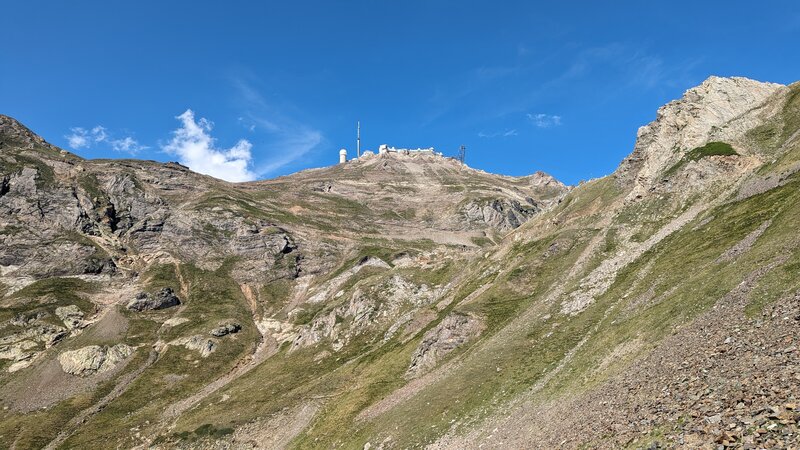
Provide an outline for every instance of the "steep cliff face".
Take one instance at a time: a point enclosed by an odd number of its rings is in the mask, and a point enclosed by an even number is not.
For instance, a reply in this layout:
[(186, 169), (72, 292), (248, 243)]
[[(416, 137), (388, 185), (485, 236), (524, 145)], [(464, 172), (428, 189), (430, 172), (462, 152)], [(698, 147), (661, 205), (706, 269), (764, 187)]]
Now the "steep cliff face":
[(630, 195), (643, 195), (660, 182), (668, 169), (676, 164), (690, 152), (709, 142), (717, 141), (734, 144), (738, 154), (745, 157), (754, 157), (758, 153), (743, 139), (747, 132), (764, 122), (767, 115), (775, 113), (771, 108), (780, 103), (780, 97), (785, 96), (788, 90), (785, 86), (773, 83), (765, 83), (739, 77), (723, 78), (712, 76), (696, 87), (687, 90), (683, 97), (659, 108), (656, 120), (638, 130), (634, 152), (625, 159), (614, 174), (622, 184), (635, 186)]
[(517, 178), (488, 174), (435, 155), (381, 155), (271, 180), (235, 185), (199, 175), (180, 165), (138, 161), (87, 161), (53, 147), (10, 118), (0, 116), (0, 401), (0, 446), (22, 448), (62, 447), (185, 448), (461, 448), (510, 446), (515, 448), (742, 445), (786, 447), (796, 444), (797, 390), (800, 362), (791, 331), (800, 290), (800, 240), (796, 234), (800, 211), (800, 87), (713, 77), (658, 111), (657, 120), (641, 129), (634, 150), (614, 174), (569, 188), (543, 173)]

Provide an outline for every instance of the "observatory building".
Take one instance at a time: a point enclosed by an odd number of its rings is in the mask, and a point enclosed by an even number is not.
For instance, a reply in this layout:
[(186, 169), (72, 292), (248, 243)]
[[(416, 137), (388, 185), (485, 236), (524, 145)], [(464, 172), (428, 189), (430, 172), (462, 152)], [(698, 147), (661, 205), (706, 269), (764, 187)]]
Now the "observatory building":
[[(387, 156), (391, 154), (410, 156), (419, 155), (427, 155), (440, 157), (444, 157), (443, 152), (436, 152), (433, 147), (412, 149), (402, 148), (396, 148), (385, 144), (381, 144), (378, 149), (378, 156)], [(356, 156), (352, 161), (357, 161), (373, 157), (377, 154), (371, 150), (361, 150), (361, 144), (360, 121), (357, 122)], [(347, 163), (347, 150), (343, 147), (339, 152), (339, 164)], [(463, 164), (464, 158), (463, 154), (465, 147), (461, 146), (461, 151), (457, 160)]]
[[(378, 155), (385, 155), (390, 154), (405, 155), (409, 156), (414, 155), (419, 155), (444, 156), (442, 152), (437, 152), (433, 147), (425, 148), (408, 149), (406, 148), (396, 148), (385, 144), (381, 144), (378, 151)], [(375, 152), (371, 150), (364, 150), (355, 158), (352, 160), (360, 160), (369, 158), (375, 156)], [(339, 152), (339, 163), (343, 163), (347, 162), (347, 150), (343, 148)]]

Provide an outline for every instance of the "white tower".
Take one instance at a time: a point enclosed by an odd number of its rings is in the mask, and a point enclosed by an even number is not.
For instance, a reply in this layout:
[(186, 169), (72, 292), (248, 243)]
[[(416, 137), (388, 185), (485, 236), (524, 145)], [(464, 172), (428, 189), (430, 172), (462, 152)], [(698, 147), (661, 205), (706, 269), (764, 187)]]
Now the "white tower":
[(360, 131), (360, 121), (357, 121), (357, 158), (360, 158), (361, 154), (361, 149), (360, 151), (361, 146)]
[(347, 150), (343, 148), (339, 151), (339, 163), (345, 163), (347, 160)]

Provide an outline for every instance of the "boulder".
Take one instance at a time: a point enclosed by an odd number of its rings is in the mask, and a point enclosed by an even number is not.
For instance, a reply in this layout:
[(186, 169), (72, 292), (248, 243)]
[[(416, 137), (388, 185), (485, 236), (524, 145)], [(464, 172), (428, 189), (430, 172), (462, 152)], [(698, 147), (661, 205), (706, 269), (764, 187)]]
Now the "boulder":
[(66, 373), (78, 376), (87, 376), (112, 370), (117, 364), (125, 359), (133, 353), (134, 349), (126, 344), (118, 344), (111, 347), (106, 346), (92, 345), (78, 349), (61, 353), (58, 358), (63, 371)]
[(179, 299), (171, 288), (166, 287), (159, 290), (156, 294), (152, 294), (144, 292), (139, 293), (134, 300), (130, 301), (127, 305), (127, 309), (140, 312), (144, 311), (165, 309), (179, 305), (181, 303)]
[(228, 322), (217, 327), (211, 330), (210, 334), (215, 337), (222, 337), (229, 334), (233, 334), (239, 332), (241, 329), (241, 324), (234, 322)]

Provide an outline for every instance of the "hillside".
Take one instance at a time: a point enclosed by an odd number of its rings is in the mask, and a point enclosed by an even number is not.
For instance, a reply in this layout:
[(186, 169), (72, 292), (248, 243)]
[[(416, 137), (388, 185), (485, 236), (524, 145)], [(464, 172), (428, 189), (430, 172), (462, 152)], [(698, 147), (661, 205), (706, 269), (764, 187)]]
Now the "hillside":
[(797, 444), (800, 367), (796, 339), (800, 310), (800, 197), (800, 84), (786, 86), (743, 79), (712, 77), (660, 109), (654, 121), (640, 129), (634, 150), (613, 174), (568, 188), (544, 173), (518, 178), (488, 174), (435, 155), (385, 154), (270, 180), (235, 185), (191, 172), (180, 164), (130, 160), (86, 160), (54, 147), (11, 118), (0, 115), (0, 444), (12, 448), (555, 448), (759, 446), (781, 448)]

